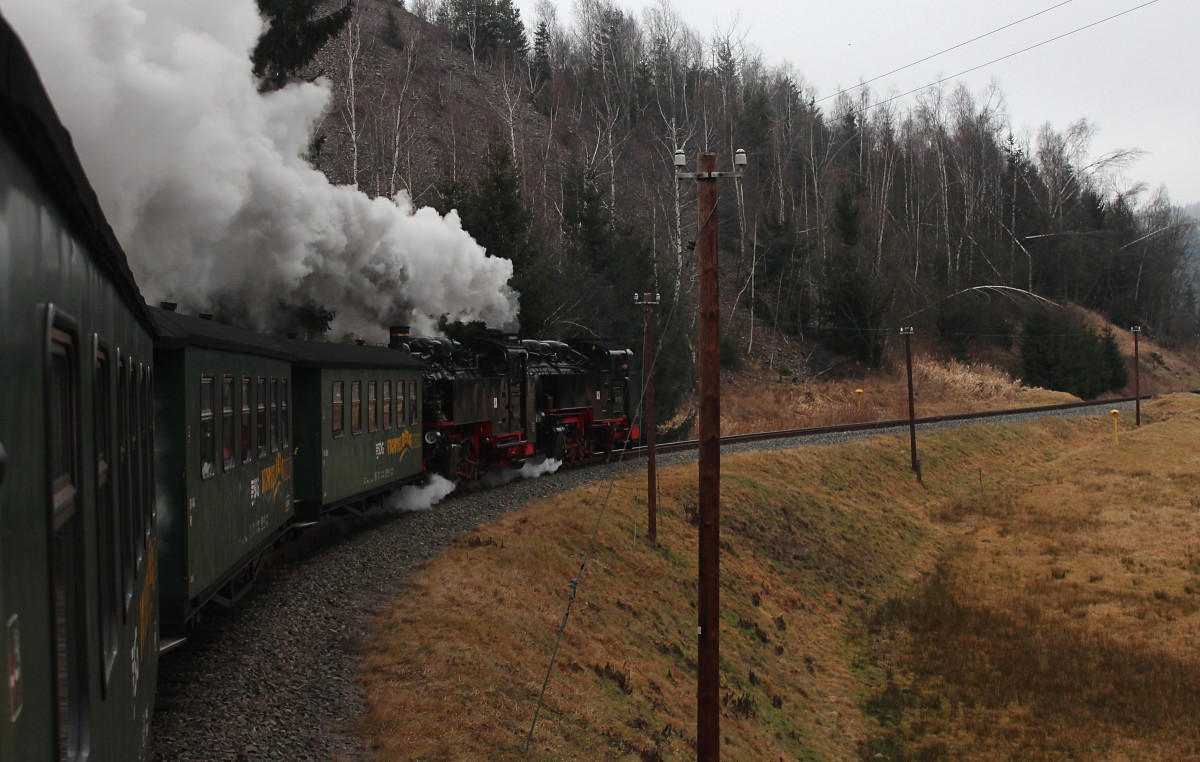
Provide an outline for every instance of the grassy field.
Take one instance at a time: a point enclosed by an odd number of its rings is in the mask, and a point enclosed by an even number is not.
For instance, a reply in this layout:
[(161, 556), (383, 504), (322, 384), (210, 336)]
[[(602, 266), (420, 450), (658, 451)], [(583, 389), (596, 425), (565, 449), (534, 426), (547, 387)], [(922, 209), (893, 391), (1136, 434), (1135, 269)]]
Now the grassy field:
[[(855, 378), (802, 385), (770, 374), (735, 374), (722, 381), (722, 433), (726, 435), (857, 422), (903, 419), (908, 417), (907, 383), (906, 368), (902, 365)], [(984, 364), (966, 365), (953, 360), (938, 361), (918, 356), (914, 361), (914, 407), (918, 417), (1065, 403), (1078, 399), (1066, 393), (1022, 386), (997, 368)], [(689, 433), (694, 438), (697, 432), (694, 425)]]
[(870, 738), (870, 757), (883, 759), (1178, 760), (1200, 759), (1200, 732), (1194, 720), (1200, 696), (1200, 411), (1194, 397), (1180, 396), (1149, 406), (1151, 423), (1136, 432), (1124, 432), (1117, 447), (1109, 441), (1068, 448), (1034, 468), (1024, 469), (993, 485), (942, 504), (930, 516), (948, 529), (947, 550), (931, 575), (907, 593), (888, 602), (868, 620), (877, 662), (894, 667), (884, 686), (866, 705), (882, 727)]
[[(1147, 406), (1140, 431), (1125, 422), (1117, 445), (1106, 417), (1006, 427), (985, 426), (921, 435), (924, 487), (908, 471), (907, 439), (880, 438), (849, 446), (726, 457), (722, 464), (722, 757), (733, 760), (874, 759), (1198, 759), (1193, 716), (1200, 687), (1196, 616), (1200, 599), (1200, 542), (1195, 533), (1200, 497), (1200, 401), (1180, 395)], [(380, 759), (682, 760), (694, 758), (696, 514), (695, 465), (662, 468), (658, 546), (643, 540), (644, 477), (632, 477), (542, 501), (464, 537), (415, 576), (405, 595), (381, 619), (361, 672), (370, 705), (363, 729)], [(571, 585), (587, 559), (529, 755), (522, 751)]]

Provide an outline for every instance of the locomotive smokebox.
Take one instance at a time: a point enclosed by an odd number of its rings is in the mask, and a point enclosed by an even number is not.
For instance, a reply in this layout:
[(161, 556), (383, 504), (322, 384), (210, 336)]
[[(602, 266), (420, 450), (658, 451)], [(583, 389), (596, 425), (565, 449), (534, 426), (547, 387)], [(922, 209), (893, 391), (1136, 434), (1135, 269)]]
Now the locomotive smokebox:
[(410, 327), (406, 325), (400, 325), (389, 327), (389, 334), (390, 338), (388, 347), (392, 349), (398, 349), (406, 342), (410, 335)]

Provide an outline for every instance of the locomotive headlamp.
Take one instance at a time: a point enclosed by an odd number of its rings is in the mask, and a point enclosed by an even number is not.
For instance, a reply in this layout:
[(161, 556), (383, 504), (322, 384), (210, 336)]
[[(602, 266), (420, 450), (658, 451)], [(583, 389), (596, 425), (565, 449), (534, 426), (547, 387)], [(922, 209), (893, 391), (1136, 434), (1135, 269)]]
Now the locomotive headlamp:
[(441, 432), (431, 429), (424, 434), (424, 441), (430, 445), (435, 445), (441, 437)]

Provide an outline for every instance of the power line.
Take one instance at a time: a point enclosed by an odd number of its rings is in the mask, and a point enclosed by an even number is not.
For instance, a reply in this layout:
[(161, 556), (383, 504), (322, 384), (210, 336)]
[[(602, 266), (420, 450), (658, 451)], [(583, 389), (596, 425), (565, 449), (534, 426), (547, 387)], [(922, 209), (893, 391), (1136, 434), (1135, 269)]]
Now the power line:
[(857, 109), (853, 113), (862, 114), (872, 109), (886, 104), (967, 74), (1040, 47), (1128, 14), (1160, 1), (1158, 0), (1148, 0), (1148, 1), (1127, 10), (1077, 28), (1014, 52), (962, 71), (908, 91), (877, 102), (861, 109)]
[[(608, 489), (601, 505), (577, 573), (571, 582), (566, 607), (557, 632), (556, 638), (525, 743), (524, 752), (528, 753), (544, 701), (549, 682), (551, 678), (562, 639), (587, 565), (592, 555), (597, 537), (618, 477), (614, 474), (609, 480)], [(642, 398), (639, 402), (634, 417), (634, 425), (640, 422), (645, 393), (645, 385), (641, 390)], [(617, 458), (618, 463), (622, 463), (631, 439), (633, 426), (626, 434), (625, 445)], [(664, 332), (670, 324), (680, 300), (676, 298), (673, 302), (665, 323)], [(661, 344), (656, 350), (650, 366), (645, 372), (652, 373), (662, 349)], [(606, 459), (606, 463), (612, 460), (615, 451), (610, 450)]]
[(985, 38), (1016, 25), (1046, 13), (1074, 1), (1072, 0), (1065, 0), (1048, 8), (992, 30), (988, 32), (915, 61), (875, 77), (852, 87), (840, 90), (816, 101), (818, 103), (864, 87), (871, 83), (930, 60), (944, 54)]

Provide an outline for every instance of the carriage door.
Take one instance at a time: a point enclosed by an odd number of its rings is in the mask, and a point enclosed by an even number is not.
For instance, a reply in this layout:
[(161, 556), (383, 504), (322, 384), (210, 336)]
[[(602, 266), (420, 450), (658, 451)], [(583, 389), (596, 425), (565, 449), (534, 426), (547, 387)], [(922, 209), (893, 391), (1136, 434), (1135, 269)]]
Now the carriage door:
[(83, 504), (79, 490), (82, 436), (80, 425), (80, 379), (79, 336), (74, 319), (50, 306), (47, 311), (45, 373), (45, 405), (47, 468), (50, 521), (50, 580), (55, 684), (54, 688), (57, 759), (68, 762), (86, 757), (89, 748), (87, 647), (85, 626)]

